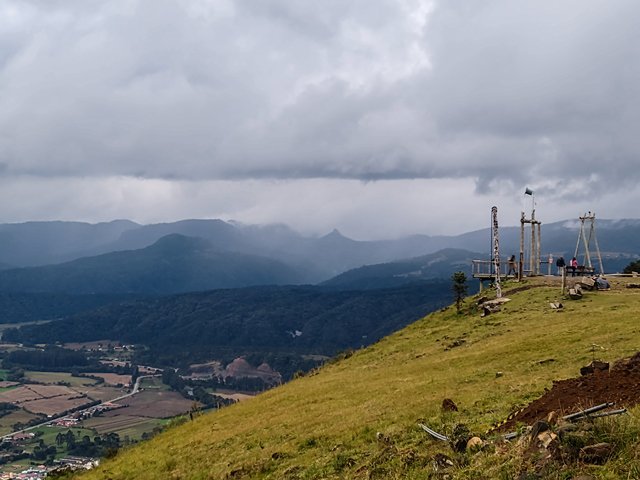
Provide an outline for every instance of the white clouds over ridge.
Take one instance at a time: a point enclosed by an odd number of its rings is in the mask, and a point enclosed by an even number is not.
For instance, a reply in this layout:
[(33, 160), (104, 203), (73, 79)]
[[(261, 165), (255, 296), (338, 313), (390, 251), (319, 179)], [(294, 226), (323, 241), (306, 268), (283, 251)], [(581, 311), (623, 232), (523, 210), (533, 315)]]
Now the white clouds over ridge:
[[(390, 180), (434, 179), (442, 192), (454, 182), (485, 201), (492, 195), (503, 195), (506, 202), (528, 184), (554, 199), (567, 193), (558, 187), (569, 180), (585, 184), (593, 199), (614, 188), (638, 183), (640, 59), (635, 22), (640, 5), (632, 0), (551, 2), (494, 0), (489, 2), (402, 0), (300, 2), (292, 0), (199, 0), (27, 1), (5, 0), (0, 7), (0, 173), (5, 180), (37, 178), (44, 193), (53, 177), (70, 183), (92, 178), (143, 184), (146, 180), (236, 182), (272, 193), (241, 214), (253, 218), (281, 208), (268, 184), (279, 179), (303, 189), (331, 190), (329, 183), (301, 181), (305, 179), (332, 179), (333, 183), (378, 180), (374, 191), (391, 202), (398, 191)], [(342, 204), (330, 207), (336, 221)], [(197, 207), (186, 201), (183, 216)]]

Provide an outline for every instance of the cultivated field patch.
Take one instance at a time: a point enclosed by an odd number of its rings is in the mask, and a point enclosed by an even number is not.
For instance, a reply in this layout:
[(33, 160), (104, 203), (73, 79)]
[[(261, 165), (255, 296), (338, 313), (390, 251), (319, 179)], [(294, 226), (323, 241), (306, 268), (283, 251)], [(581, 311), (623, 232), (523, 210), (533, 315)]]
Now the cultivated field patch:
[(122, 409), (105, 413), (104, 416), (126, 415), (153, 418), (166, 418), (173, 417), (188, 412), (193, 404), (193, 402), (184, 398), (177, 392), (165, 391), (143, 391), (136, 395), (122, 400), (116, 403), (127, 405), (127, 407)]
[(38, 417), (38, 415), (35, 415), (20, 409), (0, 418), (0, 435), (5, 435), (12, 432), (13, 430), (12, 426), (17, 423), (24, 424)]
[(126, 434), (132, 439), (139, 439), (144, 432), (151, 432), (153, 428), (162, 424), (162, 421), (158, 419), (134, 416), (126, 415), (119, 415), (107, 418), (101, 417), (95, 417), (85, 420), (82, 424), (87, 428), (95, 429), (100, 434), (105, 434), (114, 432), (119, 434), (122, 439)]
[(45, 385), (32, 384), (24, 386), (44, 398), (51, 398), (59, 396), (76, 396), (79, 394), (74, 390), (73, 390), (68, 387), (60, 385)]
[(0, 402), (6, 402), (11, 403), (18, 404), (22, 403), (26, 401), (42, 398), (42, 395), (35, 392), (29, 388), (25, 386), (14, 388), (0, 393)]
[(79, 397), (77, 394), (73, 397), (61, 397), (47, 398), (25, 402), (21, 405), (27, 412), (36, 413), (47, 415), (53, 415), (60, 414), (66, 411), (91, 403), (91, 399), (86, 397)]
[(98, 377), (104, 379), (106, 384), (116, 386), (121, 385), (125, 386), (131, 383), (131, 375), (123, 375), (112, 373), (88, 373), (87, 375)]
[(141, 379), (140, 386), (141, 388), (146, 389), (166, 390), (170, 390), (170, 387), (162, 382), (162, 379), (159, 377), (146, 377)]
[(29, 371), (25, 371), (25, 377), (29, 380), (46, 384), (53, 384), (64, 383), (73, 388), (78, 387), (84, 387), (96, 384), (96, 380), (88, 378), (72, 376), (70, 373), (62, 372), (51, 372)]
[(95, 386), (91, 386), (78, 390), (85, 394), (89, 397), (95, 400), (106, 401), (116, 398), (126, 393), (126, 389), (103, 385), (97, 385)]

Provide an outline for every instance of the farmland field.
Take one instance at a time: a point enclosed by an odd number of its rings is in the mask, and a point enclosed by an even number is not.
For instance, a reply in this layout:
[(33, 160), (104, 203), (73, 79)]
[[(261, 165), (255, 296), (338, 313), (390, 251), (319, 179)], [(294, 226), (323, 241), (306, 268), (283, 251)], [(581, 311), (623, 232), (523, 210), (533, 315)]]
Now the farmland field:
[(182, 414), (189, 411), (194, 402), (183, 398), (179, 393), (166, 391), (143, 391), (132, 397), (117, 402), (128, 406), (122, 409), (112, 411), (104, 413), (104, 417), (123, 415), (135, 416), (153, 418), (167, 418)]
[(17, 404), (23, 402), (42, 398), (42, 395), (35, 392), (29, 388), (25, 386), (20, 386), (0, 393), (0, 402), (5, 402)]
[(89, 397), (95, 400), (106, 401), (116, 398), (126, 393), (127, 389), (103, 385), (97, 385), (93, 386), (87, 387), (81, 390), (83, 394), (84, 393)]
[(165, 420), (139, 417), (126, 415), (121, 415), (107, 418), (103, 417), (94, 417), (83, 422), (83, 425), (87, 428), (95, 429), (100, 434), (105, 434), (113, 432), (118, 433), (122, 440), (126, 436), (133, 440), (139, 440), (144, 432), (151, 432), (155, 426), (163, 426), (166, 422)]
[(141, 379), (140, 388), (144, 389), (157, 390), (170, 390), (170, 387), (163, 383), (161, 377), (146, 377)]
[(23, 403), (21, 406), (29, 412), (47, 415), (56, 415), (75, 408), (91, 403), (92, 400), (86, 397), (78, 397), (77, 394), (73, 397), (62, 396), (50, 398), (44, 398)]
[(54, 384), (62, 382), (68, 384), (72, 387), (84, 387), (96, 384), (96, 380), (82, 377), (73, 377), (70, 373), (60, 372), (51, 372), (29, 371), (25, 371), (25, 377), (30, 380), (46, 384)]
[(92, 376), (99, 377), (104, 379), (106, 384), (111, 385), (117, 386), (119, 384), (124, 386), (131, 383), (131, 375), (123, 375), (112, 373), (87, 373)]
[(25, 423), (35, 418), (38, 418), (38, 415), (35, 415), (20, 409), (0, 418), (0, 435), (5, 435), (13, 431), (12, 425), (19, 423)]
[(33, 384), (29, 385), (25, 385), (25, 387), (38, 394), (44, 398), (50, 398), (60, 396), (77, 396), (78, 392), (65, 386), (59, 385), (44, 385)]

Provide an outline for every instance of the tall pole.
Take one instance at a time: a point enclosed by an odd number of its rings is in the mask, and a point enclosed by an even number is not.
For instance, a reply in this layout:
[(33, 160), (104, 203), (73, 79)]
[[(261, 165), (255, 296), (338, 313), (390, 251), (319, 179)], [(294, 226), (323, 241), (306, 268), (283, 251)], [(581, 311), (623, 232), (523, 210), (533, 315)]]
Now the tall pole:
[(535, 259), (535, 209), (533, 207), (531, 217), (531, 233), (530, 256), (529, 263), (531, 275), (536, 275), (535, 263), (534, 265)]
[(492, 215), (493, 237), (493, 249), (494, 269), (495, 275), (496, 297), (501, 299), (502, 295), (500, 281), (500, 260), (498, 226), (497, 207), (493, 206), (491, 210)]
[(521, 223), (520, 246), (519, 258), (518, 271), (518, 280), (521, 281), (523, 277), (524, 255), (524, 241), (525, 219), (525, 213), (521, 211)]
[(541, 222), (538, 221), (536, 225), (537, 225), (537, 265), (538, 265), (537, 269), (537, 273), (540, 274), (541, 256)]
[(603, 264), (598, 242), (595, 230), (595, 214), (594, 212), (592, 221), (593, 235), (596, 248), (596, 252), (598, 257), (600, 272), (600, 274), (604, 274)]

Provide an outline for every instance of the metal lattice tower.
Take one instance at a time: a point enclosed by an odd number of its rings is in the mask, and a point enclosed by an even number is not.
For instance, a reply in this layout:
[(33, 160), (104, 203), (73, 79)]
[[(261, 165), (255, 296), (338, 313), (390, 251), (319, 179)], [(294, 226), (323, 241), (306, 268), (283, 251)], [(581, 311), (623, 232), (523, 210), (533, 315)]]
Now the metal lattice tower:
[[(596, 235), (595, 220), (595, 213), (589, 212), (579, 218), (581, 222), (574, 257), (577, 258), (580, 253), (581, 242), (584, 247), (584, 260), (583, 265), (591, 270), (593, 269), (590, 246), (593, 239), (595, 247), (595, 253), (597, 256), (599, 267), (599, 273), (604, 274), (602, 259)], [(589, 223), (589, 230), (587, 235), (585, 223)]]

